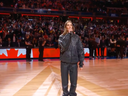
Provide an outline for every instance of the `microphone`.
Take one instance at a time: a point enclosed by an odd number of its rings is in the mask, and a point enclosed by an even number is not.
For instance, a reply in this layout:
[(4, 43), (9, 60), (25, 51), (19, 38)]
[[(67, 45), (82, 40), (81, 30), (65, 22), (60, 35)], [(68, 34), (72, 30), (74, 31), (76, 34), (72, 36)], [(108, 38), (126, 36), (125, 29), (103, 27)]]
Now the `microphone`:
[(70, 31), (70, 36), (72, 37), (74, 33), (73, 31)]
[(71, 31), (69, 31), (69, 33), (74, 34), (77, 32)]
[(74, 33), (75, 32), (71, 29), (69, 29), (69, 32), (72, 36)]
[(73, 31), (68, 32), (71, 33), (73, 33)]

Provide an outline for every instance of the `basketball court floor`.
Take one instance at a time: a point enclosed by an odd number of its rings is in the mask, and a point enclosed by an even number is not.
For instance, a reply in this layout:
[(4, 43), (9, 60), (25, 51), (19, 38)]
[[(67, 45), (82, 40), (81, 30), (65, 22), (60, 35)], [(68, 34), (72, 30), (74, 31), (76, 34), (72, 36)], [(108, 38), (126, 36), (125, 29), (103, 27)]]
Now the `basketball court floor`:
[[(60, 73), (60, 63), (59, 59), (45, 59), (45, 62), (39, 62), (38, 60), (34, 60), (29, 63), (28, 63), (24, 60), (6, 60), (0, 61), (0, 96), (62, 96), (61, 80)], [(100, 59), (90, 60), (86, 58), (84, 61), (84, 65), (83, 70), (78, 69), (78, 82), (76, 91), (78, 96), (128, 96), (128, 59)]]

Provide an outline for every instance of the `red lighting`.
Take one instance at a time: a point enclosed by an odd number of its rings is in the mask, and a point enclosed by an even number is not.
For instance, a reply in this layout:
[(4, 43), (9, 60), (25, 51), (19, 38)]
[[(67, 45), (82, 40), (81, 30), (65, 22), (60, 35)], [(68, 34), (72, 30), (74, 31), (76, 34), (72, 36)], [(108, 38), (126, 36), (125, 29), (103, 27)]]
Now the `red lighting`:
[(42, 15), (30, 14), (21, 14), (21, 16), (40, 16)]
[(49, 17), (60, 17), (57, 15), (42, 15), (40, 16)]
[(37, 16), (41, 17), (39, 16), (48, 17), (60, 17), (57, 15), (42, 15), (30, 14), (21, 14), (21, 16)]
[(96, 17), (96, 19), (102, 19), (104, 18)]
[(0, 15), (10, 15), (10, 13), (0, 13)]
[(93, 18), (94, 17), (83, 17), (81, 18), (91, 19), (92, 22)]
[(77, 16), (69, 16), (69, 18), (75, 18), (79, 19), (79, 17)]
[(119, 20), (116, 21), (119, 23)]

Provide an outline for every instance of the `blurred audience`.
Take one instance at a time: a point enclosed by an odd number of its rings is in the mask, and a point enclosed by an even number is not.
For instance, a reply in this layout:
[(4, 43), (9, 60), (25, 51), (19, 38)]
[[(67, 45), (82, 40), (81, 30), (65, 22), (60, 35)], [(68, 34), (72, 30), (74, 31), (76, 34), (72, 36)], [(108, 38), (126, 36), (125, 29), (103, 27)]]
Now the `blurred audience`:
[[(53, 47), (58, 48), (58, 39), (59, 35), (63, 32), (63, 26), (65, 22), (62, 17), (57, 18), (56, 16), (55, 18), (49, 17), (43, 17), (38, 19), (38, 18), (33, 19), (28, 17), (20, 17), (19, 19), (15, 19), (11, 17), (5, 17), (0, 20), (1, 23), (0, 24), (0, 47), (25, 47), (25, 36), (28, 35), (30, 36), (30, 39), (32, 43), (32, 46), (33, 48), (38, 47), (38, 43), (39, 37), (43, 36), (46, 41), (45, 47)], [(80, 18), (79, 20), (73, 19), (72, 20), (75, 27), (76, 32), (75, 33), (79, 35), (83, 43), (84, 48), (85, 47), (88, 47), (93, 46), (92, 50), (90, 50), (91, 52), (97, 48), (98, 48), (99, 51), (101, 48), (102, 53), (101, 56), (103, 56), (104, 49), (107, 48), (108, 56), (115, 56), (116, 54), (116, 43), (118, 39), (118, 37), (122, 38), (128, 38), (128, 26), (120, 22), (113, 21), (113, 22), (106, 20), (100, 20), (98, 21), (94, 19), (95, 20), (87, 20)], [(127, 52), (125, 48), (125, 57), (127, 54)], [(128, 40), (126, 39), (127, 41), (125, 41), (127, 45), (127, 43)], [(97, 53), (95, 53), (96, 57), (97, 55)], [(99, 54), (98, 54), (99, 57), (101, 55)]]
[(128, 1), (126, 0), (78, 0), (80, 1), (76, 0), (8, 0), (10, 1), (5, 0), (2, 2), (0, 2), (0, 7), (9, 7), (18, 8), (29, 9), (27, 8), (36, 9), (50, 9), (59, 10), (74, 11), (89, 12), (99, 14), (115, 14), (119, 15), (125, 13), (127, 13), (128, 11)]

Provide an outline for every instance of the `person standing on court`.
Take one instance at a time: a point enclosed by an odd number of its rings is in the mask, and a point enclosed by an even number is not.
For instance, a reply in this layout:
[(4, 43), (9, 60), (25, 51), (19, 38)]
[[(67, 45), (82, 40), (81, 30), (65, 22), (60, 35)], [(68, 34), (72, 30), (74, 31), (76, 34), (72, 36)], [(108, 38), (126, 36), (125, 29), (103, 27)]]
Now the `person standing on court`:
[[(84, 56), (84, 52), (82, 44), (80, 37), (76, 34), (74, 33), (75, 29), (73, 25), (72, 21), (68, 20), (65, 22), (64, 28), (64, 32), (59, 36), (58, 42), (60, 49), (60, 53), (61, 69), (61, 75), (62, 85), (63, 95), (61, 96), (77, 96), (77, 93), (74, 91), (76, 91), (77, 83), (78, 67), (77, 63), (78, 64), (79, 62), (79, 66), (81, 70), (83, 66)], [(68, 73), (70, 76), (70, 80), (71, 84), (69, 92), (68, 90)]]
[(38, 41), (39, 49), (39, 59), (37, 60), (42, 61), (43, 61), (43, 56), (44, 46), (46, 42), (46, 41), (43, 37), (39, 37), (39, 43)]
[(28, 35), (26, 35), (25, 43), (26, 47), (26, 61), (29, 61), (27, 62), (31, 61), (30, 57), (32, 45), (30, 38), (30, 36)]

